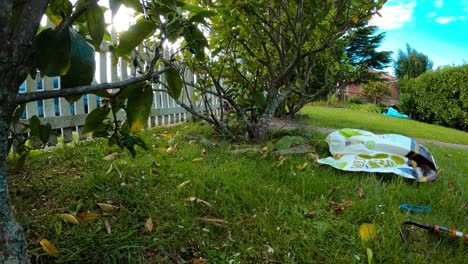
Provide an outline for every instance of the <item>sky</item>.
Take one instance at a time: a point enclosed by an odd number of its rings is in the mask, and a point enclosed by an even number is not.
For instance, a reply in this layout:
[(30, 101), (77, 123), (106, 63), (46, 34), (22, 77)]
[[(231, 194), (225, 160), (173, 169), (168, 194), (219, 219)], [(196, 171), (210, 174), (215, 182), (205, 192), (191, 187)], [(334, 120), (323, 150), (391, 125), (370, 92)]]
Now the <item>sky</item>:
[[(434, 69), (440, 66), (449, 65), (457, 65), (468, 64), (468, 0), (389, 0), (379, 12), (381, 16), (375, 15), (372, 19), (370, 23), (378, 27), (378, 33), (385, 32), (385, 37), (379, 50), (392, 51), (395, 60), (399, 49), (406, 51), (406, 42), (413, 48), (429, 57), (434, 62)], [(393, 72), (390, 68), (386, 70), (391, 73)]]

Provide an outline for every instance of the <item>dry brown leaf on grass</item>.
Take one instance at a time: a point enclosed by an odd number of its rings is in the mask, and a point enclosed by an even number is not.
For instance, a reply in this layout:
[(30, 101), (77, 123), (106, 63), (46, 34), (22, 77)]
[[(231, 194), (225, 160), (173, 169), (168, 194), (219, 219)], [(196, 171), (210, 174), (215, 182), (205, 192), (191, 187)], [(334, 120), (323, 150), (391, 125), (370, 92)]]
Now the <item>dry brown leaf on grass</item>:
[(40, 244), (44, 250), (47, 254), (52, 256), (56, 256), (58, 252), (58, 249), (51, 243), (46, 239), (42, 239), (40, 242)]
[(188, 181), (185, 181), (180, 184), (175, 188), (180, 189), (184, 187), (192, 181), (190, 180), (186, 180)]
[(375, 226), (372, 224), (368, 223), (364, 223), (360, 226), (359, 230), (359, 234), (362, 241), (366, 241), (368, 240), (376, 237), (376, 233)]
[(331, 195), (337, 191), (337, 189), (338, 188), (334, 187), (330, 189), (327, 194), (327, 197), (331, 196)]
[(109, 220), (105, 220), (104, 225), (105, 223), (106, 232), (109, 234), (113, 233), (112, 232), (112, 228), (109, 222), (107, 221)]
[(103, 211), (107, 213), (111, 213), (119, 209), (119, 207), (111, 204), (103, 203), (97, 203), (97, 204), (101, 209)]
[(151, 217), (150, 217), (146, 220), (145, 227), (145, 232), (152, 232), (153, 228), (154, 228), (153, 221)]
[(236, 225), (241, 225), (255, 221), (255, 220), (257, 216), (258, 215), (252, 215), (254, 216), (250, 217), (244, 219), (237, 222)]
[(316, 211), (307, 211), (303, 213), (304, 217), (309, 218), (311, 218), (316, 215)]
[(99, 215), (95, 213), (85, 212), (83, 213), (78, 213), (76, 216), (77, 219), (81, 222), (88, 222), (97, 219)]
[(226, 220), (220, 219), (202, 218), (197, 218), (197, 221), (204, 223), (211, 224), (217, 226), (226, 226), (230, 225), (230, 222)]
[(201, 154), (204, 158), (205, 157), (207, 153), (206, 149), (204, 148), (203, 147)]
[(302, 171), (306, 168), (307, 168), (309, 164), (306, 162), (306, 163), (301, 164), (303, 165), (297, 165), (296, 168), (297, 169), (300, 171)]
[(103, 158), (105, 160), (115, 160), (119, 155), (120, 154), (116, 152), (111, 154)]
[(192, 202), (204, 204), (206, 206), (210, 208), (212, 208), (212, 207), (211, 203), (208, 202), (203, 200), (196, 197), (190, 197), (185, 200), (188, 202)]
[(335, 213), (339, 213), (343, 211), (344, 211), (345, 207), (350, 207), (354, 205), (354, 201), (350, 200), (347, 200), (347, 201), (340, 203), (338, 203), (334, 201), (329, 201), (329, 205), (333, 210)]
[(360, 197), (361, 199), (365, 197), (365, 194), (362, 187), (359, 187), (358, 192), (359, 199)]
[(66, 213), (62, 213), (64, 214), (60, 214), (59, 217), (68, 223), (75, 224), (75, 225), (79, 225), (80, 223), (76, 217), (74, 215)]
[(194, 163), (198, 163), (204, 161), (204, 158), (195, 158), (191, 161)]

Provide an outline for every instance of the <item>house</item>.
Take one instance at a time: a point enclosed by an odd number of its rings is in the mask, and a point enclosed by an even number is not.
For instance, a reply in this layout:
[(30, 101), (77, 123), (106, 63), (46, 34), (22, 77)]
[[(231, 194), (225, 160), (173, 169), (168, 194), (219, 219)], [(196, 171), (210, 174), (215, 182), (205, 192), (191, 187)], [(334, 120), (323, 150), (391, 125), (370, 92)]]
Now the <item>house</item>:
[[(399, 92), (396, 86), (397, 77), (392, 76), (385, 73), (372, 70), (369, 72), (380, 73), (380, 78), (389, 85), (389, 87), (391, 92), (391, 96), (384, 97), (380, 99), (380, 101), (389, 104), (395, 104), (398, 102), (399, 98)], [(361, 91), (361, 84), (349, 84), (342, 88), (342, 98), (349, 100), (351, 97), (356, 96), (361, 96), (363, 100), (365, 96)]]

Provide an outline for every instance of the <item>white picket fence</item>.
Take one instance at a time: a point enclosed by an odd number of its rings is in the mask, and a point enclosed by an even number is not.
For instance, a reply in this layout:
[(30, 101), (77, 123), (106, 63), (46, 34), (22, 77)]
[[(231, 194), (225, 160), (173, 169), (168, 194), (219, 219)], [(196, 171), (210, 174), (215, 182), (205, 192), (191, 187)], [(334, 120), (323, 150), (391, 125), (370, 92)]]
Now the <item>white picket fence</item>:
[[(25, 113), (21, 119), (27, 119), (35, 115), (39, 117), (42, 124), (50, 123), (59, 136), (63, 137), (65, 142), (70, 142), (73, 138), (73, 133), (77, 133), (80, 140), (86, 139), (89, 135), (82, 133), (82, 131), (86, 116), (100, 104), (100, 98), (92, 94), (87, 94), (73, 104), (68, 103), (64, 98), (47, 99), (34, 102), (27, 103)], [(155, 91), (152, 109), (148, 122), (147, 127), (163, 126), (188, 121), (191, 115), (185, 109), (180, 106), (165, 92)], [(112, 82), (131, 78), (133, 71), (124, 60), (120, 59), (116, 66), (112, 64), (112, 53), (96, 53), (96, 75), (94, 83)], [(27, 79), (21, 87), (20, 93), (34, 92), (40, 90), (49, 90), (60, 89), (60, 84), (59, 77), (46, 77), (41, 80), (38, 75), (34, 81), (29, 75)], [(179, 100), (187, 103), (194, 98), (193, 94), (194, 88), (186, 85)], [(217, 97), (211, 96), (210, 100), (212, 109), (219, 109), (220, 102)], [(193, 102), (197, 107), (197, 111), (206, 111), (204, 103), (198, 102)], [(52, 136), (48, 145), (55, 145), (57, 142), (57, 136)], [(190, 73), (186, 73), (185, 78), (192, 81), (196, 78)], [(164, 86), (155, 84), (152, 88), (164, 90)], [(122, 112), (121, 116), (124, 117)]]

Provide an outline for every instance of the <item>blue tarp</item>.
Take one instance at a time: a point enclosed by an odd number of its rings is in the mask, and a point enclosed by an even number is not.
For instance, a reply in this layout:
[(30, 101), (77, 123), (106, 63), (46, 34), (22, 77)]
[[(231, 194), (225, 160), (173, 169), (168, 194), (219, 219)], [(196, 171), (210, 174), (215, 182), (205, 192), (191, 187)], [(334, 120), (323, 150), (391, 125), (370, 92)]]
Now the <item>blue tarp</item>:
[(386, 113), (382, 113), (384, 114), (382, 115), (389, 116), (405, 119), (409, 119), (409, 117), (407, 115), (399, 113), (398, 111), (391, 107), (389, 107), (387, 112)]

